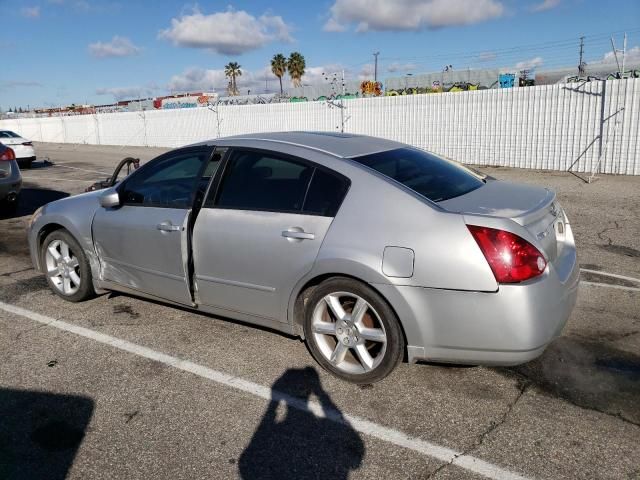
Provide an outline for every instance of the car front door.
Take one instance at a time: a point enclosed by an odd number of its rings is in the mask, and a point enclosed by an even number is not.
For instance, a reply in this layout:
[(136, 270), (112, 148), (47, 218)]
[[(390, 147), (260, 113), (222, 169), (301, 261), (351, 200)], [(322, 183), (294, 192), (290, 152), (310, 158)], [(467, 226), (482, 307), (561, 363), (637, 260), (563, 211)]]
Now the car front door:
[(188, 217), (201, 183), (207, 179), (202, 177), (205, 167), (211, 156), (211, 146), (185, 148), (170, 152), (145, 165), (125, 180), (118, 188), (120, 206), (113, 208), (100, 208), (94, 217), (93, 226), (94, 243), (100, 259), (103, 278), (129, 288), (165, 299), (184, 304), (192, 304), (188, 278), (189, 241)]
[(285, 322), (290, 292), (302, 276), (311, 270), (325, 235), (349, 186), (349, 179), (305, 161), (262, 150), (233, 149), (228, 156), (218, 186), (212, 187), (204, 206), (198, 215), (193, 232), (193, 248), (195, 275), (199, 300), (203, 304), (227, 311), (233, 316), (233, 312)]

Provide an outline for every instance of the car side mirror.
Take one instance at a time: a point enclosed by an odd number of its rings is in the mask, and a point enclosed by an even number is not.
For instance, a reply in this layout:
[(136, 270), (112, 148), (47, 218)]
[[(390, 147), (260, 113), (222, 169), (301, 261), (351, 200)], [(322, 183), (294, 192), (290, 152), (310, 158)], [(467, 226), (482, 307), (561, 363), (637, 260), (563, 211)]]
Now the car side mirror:
[(112, 208), (120, 206), (120, 199), (119, 194), (114, 188), (110, 188), (100, 195), (99, 200), (101, 206), (105, 208)]

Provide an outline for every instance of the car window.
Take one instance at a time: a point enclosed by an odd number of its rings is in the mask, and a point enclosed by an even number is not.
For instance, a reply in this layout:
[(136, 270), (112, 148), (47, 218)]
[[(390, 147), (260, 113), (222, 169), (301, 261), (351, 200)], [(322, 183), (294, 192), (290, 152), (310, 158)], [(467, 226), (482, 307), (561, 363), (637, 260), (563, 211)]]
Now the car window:
[(303, 209), (305, 213), (326, 216), (335, 216), (346, 194), (349, 187), (349, 181), (345, 178), (328, 172), (321, 169), (316, 169), (313, 175), (312, 180), (307, 193)]
[(17, 134), (11, 131), (0, 131), (0, 138), (19, 138), (21, 137)]
[(215, 205), (221, 208), (291, 212), (300, 212), (314, 167), (300, 162), (278, 157), (277, 155), (263, 152), (237, 150), (232, 153), (222, 180)]
[(351, 159), (357, 162), (363, 164), (400, 183), (417, 193), (435, 202), (442, 201), (465, 194), (482, 186), (484, 182), (463, 167), (427, 152), (412, 148), (401, 148), (353, 158)]
[(159, 160), (134, 173), (123, 185), (120, 193), (123, 203), (128, 205), (149, 206), (167, 208), (189, 208), (192, 204), (193, 196), (203, 163), (209, 159), (210, 149), (203, 149), (184, 152), (177, 152)]

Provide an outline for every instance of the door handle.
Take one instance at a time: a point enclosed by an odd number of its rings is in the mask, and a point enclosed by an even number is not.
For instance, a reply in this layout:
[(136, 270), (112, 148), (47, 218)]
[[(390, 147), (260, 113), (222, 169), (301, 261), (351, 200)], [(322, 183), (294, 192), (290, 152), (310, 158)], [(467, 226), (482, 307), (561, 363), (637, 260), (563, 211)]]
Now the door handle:
[(282, 232), (282, 236), (289, 239), (307, 240), (311, 240), (315, 239), (315, 235), (312, 233), (308, 233), (303, 231), (293, 230), (286, 230)]
[(168, 222), (164, 222), (157, 225), (156, 228), (161, 231), (166, 232), (170, 232), (179, 231), (183, 228), (182, 227), (178, 225), (174, 225)]

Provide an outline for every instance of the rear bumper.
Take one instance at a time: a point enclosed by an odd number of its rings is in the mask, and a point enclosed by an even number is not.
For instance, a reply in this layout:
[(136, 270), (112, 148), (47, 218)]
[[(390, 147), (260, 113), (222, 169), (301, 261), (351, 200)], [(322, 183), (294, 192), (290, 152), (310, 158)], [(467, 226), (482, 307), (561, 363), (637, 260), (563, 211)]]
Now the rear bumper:
[(15, 145), (10, 146), (15, 151), (16, 159), (21, 160), (35, 160), (36, 155), (35, 150), (33, 146)]
[(579, 269), (574, 248), (565, 248), (561, 257), (552, 264), (542, 276), (524, 284), (501, 285), (498, 291), (493, 293), (434, 289), (406, 286), (374, 285), (390, 300), (401, 320), (407, 337), (409, 361), (427, 360), (451, 363), (490, 365), (514, 365), (524, 363), (541, 355), (547, 345), (561, 333), (576, 303), (579, 280)]
[(16, 164), (11, 164), (11, 171), (9, 176), (0, 178), (0, 200), (5, 200), (7, 199), (12, 200), (17, 197), (21, 190), (22, 186), (22, 180), (20, 172)]

